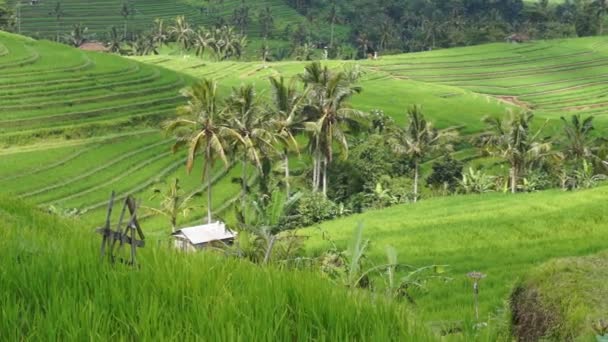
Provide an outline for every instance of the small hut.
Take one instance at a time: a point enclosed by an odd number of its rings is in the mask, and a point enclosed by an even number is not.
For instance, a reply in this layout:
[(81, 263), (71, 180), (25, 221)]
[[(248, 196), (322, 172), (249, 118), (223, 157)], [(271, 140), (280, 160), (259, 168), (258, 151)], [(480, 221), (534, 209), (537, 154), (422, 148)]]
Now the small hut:
[(224, 244), (231, 244), (234, 240), (237, 234), (226, 227), (224, 223), (218, 221), (210, 224), (203, 225), (186, 228), (183, 228), (171, 234), (175, 240), (174, 244), (176, 248), (186, 251), (194, 251), (205, 248), (207, 246), (220, 242)]

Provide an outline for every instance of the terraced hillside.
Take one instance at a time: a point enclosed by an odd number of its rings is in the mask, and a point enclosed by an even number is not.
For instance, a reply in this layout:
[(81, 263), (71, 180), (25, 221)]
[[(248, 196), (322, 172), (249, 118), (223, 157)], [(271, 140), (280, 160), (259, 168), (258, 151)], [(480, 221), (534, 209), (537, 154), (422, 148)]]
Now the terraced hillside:
[[(110, 55), (84, 52), (53, 43), (33, 40), (5, 33), (0, 33), (0, 125), (0, 186), (3, 192), (10, 192), (44, 207), (52, 205), (61, 210), (77, 208), (87, 212), (87, 217), (98, 223), (110, 192), (114, 190), (121, 196), (131, 193), (139, 193), (147, 199), (146, 191), (154, 184), (169, 177), (179, 176), (188, 191), (196, 191), (201, 187), (199, 174), (187, 176), (183, 169), (184, 156), (171, 154), (171, 140), (159, 133), (158, 123), (175, 112), (175, 108), (182, 100), (179, 90), (189, 81), (175, 72)], [(231, 184), (226, 177), (227, 186), (218, 188), (216, 198), (219, 207), (238, 191), (238, 186)], [(225, 172), (218, 167), (218, 181)], [(239, 172), (238, 167), (229, 172)]]
[(600, 115), (599, 121), (605, 121), (604, 114), (608, 105), (608, 40), (604, 38), (574, 39), (536, 42), (518, 45), (506, 44), (496, 44), (398, 56), (388, 56), (379, 61), (367, 63), (371, 69), (388, 73), (397, 79), (412, 79), (429, 83), (450, 85), (480, 93), (491, 95), (511, 103), (534, 110), (539, 116), (552, 119), (577, 113), (585, 115)]
[[(30, 5), (29, 1), (21, 0), (22, 34), (37, 37), (55, 37), (58, 30), (64, 34), (68, 32), (72, 25), (81, 23), (89, 28), (89, 32), (99, 36), (107, 34), (109, 27), (114, 26), (122, 28), (125, 23), (125, 18), (120, 14), (124, 1), (120, 0), (102, 0), (98, 1), (88, 0), (65, 0), (59, 1), (63, 14), (59, 21), (53, 14), (58, 1), (50, 0), (41, 0), (37, 5)], [(218, 5), (213, 2), (198, 0), (182, 0), (174, 1), (152, 0), (126, 1), (135, 14), (128, 17), (127, 23), (131, 29), (142, 30), (150, 27), (155, 18), (172, 19), (179, 15), (183, 15), (194, 24), (208, 24), (214, 21), (216, 17), (221, 17), (229, 22), (235, 9), (242, 5), (240, 0), (227, 0)], [(270, 7), (274, 17), (276, 27), (282, 27), (286, 23), (296, 23), (304, 19), (297, 12), (280, 0), (262, 0), (250, 5), (251, 23), (246, 33), (251, 36), (259, 36), (260, 26), (256, 16), (258, 12), (266, 7)], [(15, 6), (18, 2), (14, 0), (7, 0), (11, 6)]]

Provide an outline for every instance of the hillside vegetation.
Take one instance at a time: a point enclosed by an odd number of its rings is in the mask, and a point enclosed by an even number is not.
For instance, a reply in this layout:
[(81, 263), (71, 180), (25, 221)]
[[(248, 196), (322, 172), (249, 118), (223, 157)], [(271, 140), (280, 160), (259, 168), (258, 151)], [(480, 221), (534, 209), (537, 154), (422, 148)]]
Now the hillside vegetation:
[[(111, 26), (115, 26), (122, 29), (126, 23), (128, 31), (137, 32), (150, 28), (156, 18), (173, 19), (177, 16), (184, 15), (192, 24), (205, 25), (210, 25), (222, 20), (226, 22), (231, 22), (234, 10), (241, 6), (241, 0), (227, 0), (220, 3), (198, 0), (181, 0), (168, 2), (159, 0), (148, 0), (130, 1), (112, 0), (90, 1), (68, 0), (57, 1), (43, 0), (34, 5), (24, 2), (21, 8), (22, 18), (21, 33), (35, 37), (52, 38), (56, 37), (58, 31), (65, 36), (74, 24), (81, 24), (89, 28), (89, 32), (97, 39), (105, 38)], [(296, 24), (305, 19), (294, 10), (288, 6), (281, 0), (256, 1), (250, 12), (251, 19), (247, 30), (248, 34), (255, 37), (260, 35), (260, 24), (255, 16), (259, 10), (269, 7), (276, 19), (276, 25), (283, 27), (286, 23)], [(123, 4), (127, 4), (128, 10), (125, 17), (122, 10)], [(58, 2), (60, 5), (59, 18), (56, 10)], [(14, 5), (16, 0), (8, 0), (9, 5)]]
[(503, 323), (510, 319), (505, 317), (506, 301), (511, 290), (519, 279), (535, 267), (552, 258), (567, 256), (587, 255), (608, 248), (608, 225), (603, 218), (607, 208), (605, 199), (608, 194), (608, 188), (602, 187), (592, 190), (577, 192), (552, 191), (512, 196), (500, 194), (461, 196), (427, 200), (414, 205), (404, 205), (357, 215), (325, 223), (300, 232), (310, 237), (308, 247), (311, 253), (327, 248), (328, 242), (322, 238), (325, 233), (343, 247), (350, 239), (354, 227), (361, 223), (365, 230), (364, 235), (373, 242), (367, 256), (375, 263), (383, 263), (386, 259), (386, 246), (393, 246), (398, 252), (399, 262), (420, 266), (436, 264), (448, 265), (449, 275), (453, 280), (444, 284), (439, 281), (428, 284), (425, 291), (416, 297), (415, 311), (418, 317), (440, 332), (453, 325), (466, 330), (475, 323), (472, 286), (472, 280), (467, 277), (467, 272), (478, 271), (488, 275), (480, 283), (480, 320), (489, 324), (490, 330), (500, 329)]
[(599, 254), (590, 256), (565, 258), (553, 260), (533, 270), (524, 276), (513, 292), (511, 299), (511, 304), (514, 320), (514, 334), (522, 339), (531, 340), (543, 338), (554, 340), (592, 340), (595, 335), (606, 335), (608, 331), (608, 323), (606, 315), (608, 308), (608, 302), (605, 295), (606, 291), (608, 265), (606, 261), (607, 253), (603, 252)]
[(0, 336), (6, 340), (135, 340), (252, 340), (265, 341), (286, 340), (313, 340), (330, 341), (350, 339), (365, 340), (430, 340), (410, 322), (409, 315), (403, 308), (380, 299), (373, 299), (365, 293), (353, 293), (333, 286), (316, 275), (303, 272), (286, 272), (273, 268), (261, 268), (243, 261), (225, 259), (219, 256), (199, 254), (191, 255), (176, 253), (165, 246), (149, 243), (138, 252), (138, 267), (134, 268), (121, 264), (112, 265), (99, 259), (100, 236), (74, 222), (61, 221), (13, 198), (2, 196), (0, 200), (0, 258), (3, 262), (0, 274), (0, 306)]

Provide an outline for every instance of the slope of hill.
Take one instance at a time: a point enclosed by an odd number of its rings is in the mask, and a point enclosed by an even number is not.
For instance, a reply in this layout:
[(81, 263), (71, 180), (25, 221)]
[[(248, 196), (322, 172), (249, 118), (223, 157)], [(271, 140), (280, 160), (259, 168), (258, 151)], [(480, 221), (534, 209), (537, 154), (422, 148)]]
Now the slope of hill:
[[(179, 15), (184, 15), (192, 24), (210, 24), (216, 22), (217, 18), (223, 18), (226, 22), (230, 22), (234, 11), (243, 4), (240, 0), (227, 0), (220, 3), (198, 0), (181, 0), (168, 2), (160, 0), (145, 0), (135, 1), (107, 0), (96, 1), (64, 0), (60, 1), (42, 0), (35, 5), (21, 0), (22, 33), (33, 37), (55, 37), (58, 31), (66, 34), (74, 24), (81, 24), (89, 28), (89, 32), (98, 36), (106, 35), (112, 25), (123, 29), (126, 22), (130, 30), (138, 31), (148, 29), (156, 18), (173, 19)], [(288, 23), (295, 24), (305, 19), (281, 0), (264, 0), (255, 2), (255, 6), (250, 5), (250, 23), (246, 33), (251, 36), (259, 36), (260, 30), (260, 24), (257, 19), (257, 12), (269, 6), (275, 19), (275, 27), (282, 27)], [(122, 14), (122, 7), (124, 3), (128, 4), (129, 10), (136, 14), (127, 16), (126, 21)], [(58, 21), (55, 9), (59, 2), (62, 15)], [(15, 6), (16, 0), (8, 0), (9, 4)]]
[[(535, 111), (541, 117), (554, 119), (576, 113), (587, 115), (604, 113), (607, 106), (606, 91), (608, 87), (608, 39), (600, 37), (543, 41), (514, 45), (504, 43), (404, 55), (386, 56), (379, 61), (367, 63), (373, 70), (383, 71), (401, 79), (412, 79), (425, 82), (450, 85), (493, 96)], [(598, 121), (606, 122), (603, 116), (599, 116)]]
[(139, 267), (134, 269), (121, 263), (113, 266), (99, 260), (99, 236), (75, 222), (66, 222), (45, 214), (12, 198), (0, 197), (0, 258), (3, 262), (0, 274), (0, 334), (4, 340), (266, 340), (374, 340), (381, 341), (428, 340), (427, 336), (416, 330), (404, 308), (363, 293), (353, 293), (332, 285), (317, 275), (303, 272), (286, 272), (271, 268), (261, 268), (248, 263), (212, 255), (175, 253), (167, 247), (149, 243), (138, 252)]
[(430, 199), (414, 205), (405, 205), (377, 211), (373, 211), (322, 224), (317, 228), (310, 228), (301, 233), (311, 236), (308, 246), (312, 252), (328, 246), (320, 232), (324, 232), (343, 247), (351, 237), (353, 228), (360, 223), (364, 225), (364, 235), (372, 241), (368, 257), (378, 263), (386, 261), (385, 248), (390, 245), (397, 249), (401, 263), (419, 266), (438, 264), (449, 264), (449, 276), (454, 279), (448, 283), (432, 282), (426, 287), (427, 292), (416, 296), (416, 314), (434, 328), (445, 328), (453, 325), (461, 329), (469, 329), (475, 322), (474, 313), (472, 281), (466, 277), (468, 272), (478, 271), (488, 275), (480, 284), (480, 320), (490, 324), (490, 336), (493, 330), (500, 329), (507, 320), (504, 316), (505, 302), (517, 279), (536, 266), (552, 258), (566, 256), (586, 255), (608, 248), (608, 223), (603, 219), (608, 206), (605, 199), (608, 194), (608, 187), (578, 192), (551, 191), (540, 193), (515, 195), (497, 194), (464, 196)]

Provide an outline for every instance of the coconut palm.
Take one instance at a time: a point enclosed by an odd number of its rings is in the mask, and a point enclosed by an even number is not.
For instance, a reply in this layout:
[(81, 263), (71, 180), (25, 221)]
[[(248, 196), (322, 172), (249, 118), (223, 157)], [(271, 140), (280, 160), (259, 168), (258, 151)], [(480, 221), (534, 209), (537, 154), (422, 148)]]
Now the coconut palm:
[(121, 16), (123, 16), (124, 22), (124, 37), (127, 37), (128, 35), (128, 24), (129, 16), (132, 14), (130, 9), (127, 3), (125, 2), (123, 2), (120, 12)]
[(212, 177), (210, 173), (212, 167), (218, 159), (222, 161), (227, 169), (229, 163), (227, 150), (234, 141), (244, 142), (242, 138), (234, 129), (230, 128), (229, 123), (223, 109), (219, 107), (219, 101), (217, 91), (217, 84), (213, 81), (205, 79), (184, 91), (183, 95), (188, 99), (188, 103), (177, 109), (179, 117), (166, 123), (165, 129), (174, 134), (176, 138), (176, 142), (173, 148), (175, 150), (188, 144), (188, 156), (186, 166), (188, 173), (192, 171), (197, 155), (203, 155), (203, 168), (202, 179), (207, 181), (207, 222), (212, 223), (212, 215), (211, 211), (212, 197), (211, 185)]
[(565, 137), (564, 141), (565, 147), (564, 153), (566, 158), (577, 162), (581, 160), (591, 159), (595, 158), (599, 148), (596, 144), (596, 139), (591, 135), (594, 129), (593, 121), (594, 117), (592, 116), (582, 119), (581, 115), (573, 115), (569, 122), (565, 117), (560, 117), (564, 124), (564, 131)]
[(302, 111), (306, 94), (299, 93), (294, 82), (288, 84), (283, 77), (277, 78), (271, 76), (270, 81), (272, 93), (272, 102), (271, 111), (273, 119), (273, 125), (277, 140), (283, 145), (283, 160), (285, 173), (284, 180), (287, 197), (290, 197), (290, 185), (289, 152), (294, 151), (299, 154), (300, 149), (297, 141), (295, 137), (298, 133), (303, 132), (304, 128), (305, 118)]
[(182, 55), (191, 45), (192, 36), (194, 32), (184, 16), (177, 16), (175, 20), (173, 25), (168, 27), (168, 34), (181, 46)]
[(323, 195), (327, 194), (328, 179), (327, 170), (333, 159), (335, 142), (342, 151), (343, 159), (348, 157), (348, 143), (346, 137), (346, 129), (358, 127), (366, 117), (365, 113), (352, 109), (347, 102), (353, 96), (361, 92), (362, 88), (353, 84), (344, 72), (332, 72), (326, 67), (322, 67), (319, 62), (313, 62), (306, 67), (301, 79), (307, 87), (308, 99), (305, 110), (312, 120), (306, 126), (312, 137), (310, 145), (315, 160), (314, 165), (313, 190), (317, 190), (322, 183)]
[(274, 19), (271, 8), (267, 5), (264, 10), (260, 11), (259, 15), (258, 13), (258, 18), (260, 25), (262, 29), (262, 37), (267, 38), (271, 35), (271, 31), (273, 30), (274, 26)]
[[(50, 13), (49, 11), (49, 15), (55, 17), (56, 21), (56, 41), (60, 41), (61, 22), (62, 18), (66, 15), (62, 8), (61, 3), (60, 1), (57, 1), (54, 8)], [(21, 20), (21, 18), (18, 19)]]
[(109, 38), (105, 46), (109, 49), (108, 50), (114, 53), (120, 53), (121, 51), (121, 47), (124, 40), (124, 37), (120, 35), (120, 34), (115, 26), (111, 26), (109, 34)]
[(542, 128), (533, 133), (531, 126), (534, 116), (530, 111), (523, 113), (513, 113), (506, 119), (491, 117), (483, 118), (489, 129), (480, 136), (482, 145), (490, 154), (501, 157), (510, 164), (510, 185), (512, 194), (517, 191), (518, 181), (527, 168), (537, 162), (541, 161), (551, 154), (551, 143), (540, 139)]
[(417, 202), (419, 195), (419, 181), (420, 165), (429, 154), (436, 152), (444, 152), (451, 149), (451, 143), (457, 136), (457, 132), (451, 129), (439, 130), (433, 127), (432, 123), (426, 120), (420, 106), (413, 106), (407, 110), (408, 122), (406, 128), (397, 128), (390, 134), (389, 143), (396, 154), (408, 156), (412, 159), (414, 166), (414, 202)]
[(154, 42), (160, 46), (164, 45), (167, 42), (168, 38), (167, 29), (164, 20), (165, 19), (157, 18), (154, 21), (154, 26), (151, 34), (153, 38)]
[(269, 124), (270, 120), (268, 116), (261, 108), (257, 102), (256, 94), (253, 85), (249, 84), (237, 88), (233, 88), (231, 96), (227, 100), (227, 106), (230, 113), (229, 118), (230, 126), (240, 135), (241, 140), (234, 146), (236, 150), (240, 150), (242, 166), (242, 176), (241, 181), (242, 187), (241, 198), (244, 202), (247, 191), (247, 165), (251, 164), (261, 172), (262, 163), (262, 159), (268, 156), (273, 148), (272, 141), (272, 136), (269, 130)]
[(596, 0), (592, 3), (594, 4), (596, 8), (596, 12), (599, 19), (599, 35), (603, 35), (603, 30), (605, 17), (608, 12), (608, 0)]
[(212, 46), (214, 40), (212, 34), (207, 30), (203, 28), (199, 28), (195, 33), (193, 39), (193, 46), (195, 50), (195, 54), (200, 57), (202, 57), (207, 49)]

